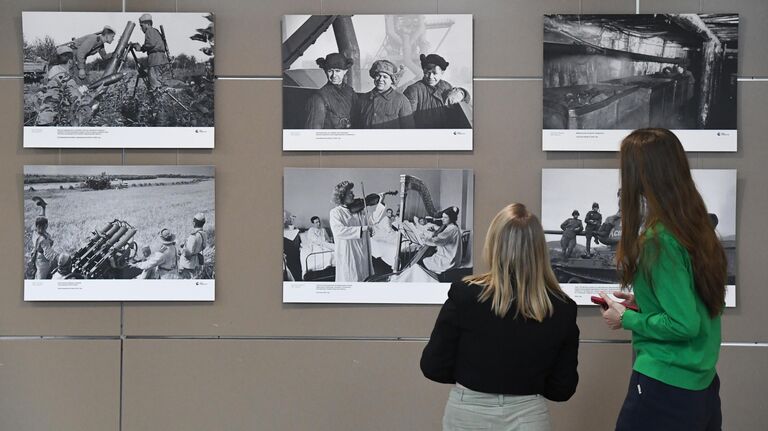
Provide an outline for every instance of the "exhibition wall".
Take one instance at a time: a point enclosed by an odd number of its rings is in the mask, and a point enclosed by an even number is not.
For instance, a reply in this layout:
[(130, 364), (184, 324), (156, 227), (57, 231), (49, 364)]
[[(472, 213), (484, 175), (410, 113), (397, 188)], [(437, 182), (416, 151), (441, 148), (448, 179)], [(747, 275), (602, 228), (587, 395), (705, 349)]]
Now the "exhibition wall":
[[(722, 383), (724, 430), (760, 429), (768, 420), (763, 391), (768, 383), (768, 292), (765, 287), (765, 215), (768, 211), (768, 158), (766, 110), (768, 106), (767, 3), (762, 0), (393, 0), (386, 2), (367, 0), (163, 0), (2, 0), (0, 8), (0, 94), (0, 189), (3, 202), (0, 206), (0, 430), (253, 430), (438, 430), (449, 387), (423, 379), (417, 364), (440, 307), (435, 305), (283, 304), (280, 259), (283, 167), (472, 169), (474, 173), (474, 232), (475, 268), (486, 268), (478, 257), (489, 221), (501, 206), (517, 200), (540, 212), (542, 168), (617, 168), (616, 152), (543, 152), (541, 142), (542, 94), (542, 14), (551, 13), (739, 12), (740, 18), (737, 153), (688, 153), (692, 169), (738, 169), (737, 224), (738, 252), (736, 308), (726, 309), (722, 322), (724, 343), (718, 368)], [(21, 11), (212, 11), (216, 18), (216, 146), (214, 150), (29, 149), (22, 146)], [(285, 14), (360, 14), (364, 13), (465, 13), (474, 15), (474, 150), (461, 152), (282, 152), (280, 19)], [(216, 165), (217, 256), (216, 301), (201, 303), (166, 302), (32, 303), (23, 301), (23, 221), (22, 185), (24, 165), (156, 165), (171, 164)], [(581, 382), (569, 403), (550, 403), (555, 429), (576, 430), (611, 429), (626, 390), (632, 359), (628, 333), (607, 330), (596, 307), (579, 307)]]

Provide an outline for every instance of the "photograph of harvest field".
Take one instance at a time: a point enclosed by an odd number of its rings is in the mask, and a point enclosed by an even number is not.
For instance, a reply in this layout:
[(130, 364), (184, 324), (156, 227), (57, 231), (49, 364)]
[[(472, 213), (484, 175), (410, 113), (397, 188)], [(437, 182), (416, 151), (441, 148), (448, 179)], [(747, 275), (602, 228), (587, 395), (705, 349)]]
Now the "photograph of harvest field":
[(24, 178), (24, 254), (26, 279), (66, 278), (81, 279), (163, 279), (182, 278), (215, 279), (215, 247), (214, 168), (210, 166), (26, 166)]

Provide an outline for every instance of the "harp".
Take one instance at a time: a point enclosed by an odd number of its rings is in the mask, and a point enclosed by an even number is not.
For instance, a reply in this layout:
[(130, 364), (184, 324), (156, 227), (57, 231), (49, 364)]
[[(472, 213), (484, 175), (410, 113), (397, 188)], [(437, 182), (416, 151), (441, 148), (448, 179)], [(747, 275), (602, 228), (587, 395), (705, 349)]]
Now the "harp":
[[(403, 174), (400, 177), (400, 197), (401, 197), (399, 218), (400, 226), (404, 226), (404, 221), (412, 219), (414, 216), (421, 218), (428, 216), (434, 217), (438, 212), (435, 206), (427, 186), (422, 180), (414, 176)], [(393, 271), (397, 273), (418, 262), (427, 250), (427, 246), (421, 245), (415, 253), (410, 251), (413, 245), (419, 243), (405, 229), (400, 228), (398, 232), (398, 239), (397, 243), (399, 247), (396, 246)]]

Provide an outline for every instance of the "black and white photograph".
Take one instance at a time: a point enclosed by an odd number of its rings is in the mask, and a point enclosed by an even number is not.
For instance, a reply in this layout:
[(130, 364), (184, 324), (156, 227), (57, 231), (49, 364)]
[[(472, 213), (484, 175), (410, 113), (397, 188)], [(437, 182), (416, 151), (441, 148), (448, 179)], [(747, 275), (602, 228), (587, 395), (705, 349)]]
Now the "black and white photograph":
[[(563, 289), (580, 305), (592, 305), (590, 297), (602, 291), (607, 292), (618, 290), (619, 280), (615, 259), (617, 247), (621, 236), (621, 215), (619, 209), (620, 177), (617, 169), (542, 169), (542, 206), (541, 217), (548, 245), (552, 267)], [(737, 170), (692, 169), (692, 176), (708, 210), (711, 222), (717, 233), (725, 250), (728, 262), (728, 283), (726, 297), (726, 306), (735, 307), (736, 271), (736, 202)]]
[(444, 303), (450, 283), (471, 274), (473, 267), (472, 239), (474, 184), (473, 170), (449, 169), (343, 168), (284, 168), (283, 276), (283, 303), (398, 303), (439, 304)]
[(574, 15), (551, 14), (543, 16), (543, 151), (617, 151), (622, 139), (633, 129), (655, 127), (671, 129), (678, 135), (686, 151), (732, 152), (737, 150), (737, 96), (739, 15), (731, 13), (700, 13), (694, 14)]
[(24, 300), (32, 301), (213, 301), (215, 289), (215, 171), (213, 166), (92, 166), (30, 165), (24, 167)]
[(41, 148), (214, 148), (214, 15), (209, 13), (168, 13), (22, 12), (23, 48), (24, 147)]
[(472, 150), (473, 104), (473, 42), (472, 15), (284, 15), (282, 22), (283, 113), (283, 150), (307, 151), (344, 150)]

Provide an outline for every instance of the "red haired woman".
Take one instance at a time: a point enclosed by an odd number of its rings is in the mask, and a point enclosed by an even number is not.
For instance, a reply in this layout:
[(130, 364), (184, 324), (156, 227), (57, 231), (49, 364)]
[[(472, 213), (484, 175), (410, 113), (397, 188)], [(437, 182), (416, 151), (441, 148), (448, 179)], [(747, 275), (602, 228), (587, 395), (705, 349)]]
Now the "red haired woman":
[(615, 292), (617, 297), (636, 303), (641, 312), (632, 311), (602, 294), (609, 306), (602, 313), (606, 324), (613, 329), (623, 328), (632, 331), (633, 345), (636, 355), (628, 392), (617, 421), (616, 430), (678, 430), (701, 431), (720, 430), (722, 421), (716, 365), (721, 341), (720, 316), (724, 307), (727, 266), (725, 253), (710, 220), (704, 203), (692, 179), (686, 155), (677, 137), (669, 129), (638, 129), (624, 139), (621, 146), (621, 202), (622, 233), (617, 254), (617, 262), (623, 288), (633, 287), (633, 293)]

